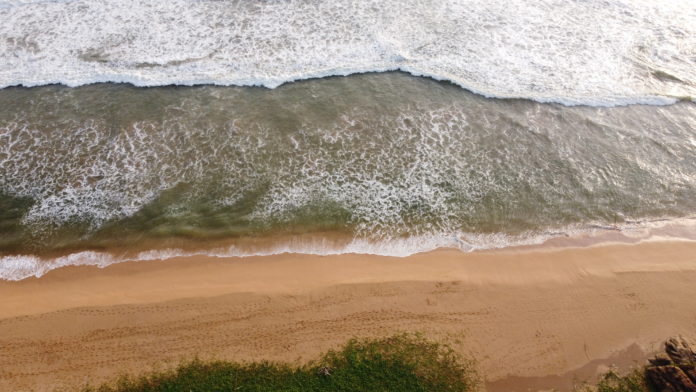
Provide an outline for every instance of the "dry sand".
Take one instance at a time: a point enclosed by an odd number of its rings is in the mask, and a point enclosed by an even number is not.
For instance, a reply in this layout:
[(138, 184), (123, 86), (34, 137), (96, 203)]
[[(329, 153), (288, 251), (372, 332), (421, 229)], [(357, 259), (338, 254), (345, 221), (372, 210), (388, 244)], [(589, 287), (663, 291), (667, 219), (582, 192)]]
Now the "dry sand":
[(288, 255), (235, 259), (198, 257), (118, 264), (102, 269), (91, 267), (67, 267), (21, 282), (0, 282), (0, 391), (46, 391), (102, 381), (120, 373), (167, 367), (192, 356), (240, 360), (266, 359), (299, 362), (313, 359), (321, 352), (338, 346), (351, 337), (385, 336), (401, 331), (419, 331), (430, 337), (450, 342), (459, 352), (477, 358), (480, 371), (486, 376), (488, 391), (568, 390), (574, 379), (587, 379), (610, 364), (626, 367), (642, 360), (671, 334), (696, 334), (696, 242), (617, 244), (564, 249), (537, 248), (465, 254), (454, 250), (440, 250), (404, 258), (351, 255), (335, 256)]

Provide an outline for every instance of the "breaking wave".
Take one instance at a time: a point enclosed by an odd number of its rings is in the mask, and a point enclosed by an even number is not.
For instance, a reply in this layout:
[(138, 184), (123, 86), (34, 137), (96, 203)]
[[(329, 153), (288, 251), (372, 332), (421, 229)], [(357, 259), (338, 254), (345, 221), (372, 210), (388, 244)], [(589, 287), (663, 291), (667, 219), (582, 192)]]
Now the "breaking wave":
[(294, 80), (358, 73), (399, 70), (453, 83), (487, 97), (521, 98), (572, 105), (611, 106), (633, 104), (669, 104), (696, 96), (696, 3), (689, 0), (590, 0), (586, 1), (518, 0), (363, 0), (341, 1), (285, 0), (279, 1), (227, 0), (4, 0), (0, 6), (0, 87), (57, 84), (72, 86), (101, 82), (124, 82), (139, 86), (184, 85), (202, 84), (275, 87)]

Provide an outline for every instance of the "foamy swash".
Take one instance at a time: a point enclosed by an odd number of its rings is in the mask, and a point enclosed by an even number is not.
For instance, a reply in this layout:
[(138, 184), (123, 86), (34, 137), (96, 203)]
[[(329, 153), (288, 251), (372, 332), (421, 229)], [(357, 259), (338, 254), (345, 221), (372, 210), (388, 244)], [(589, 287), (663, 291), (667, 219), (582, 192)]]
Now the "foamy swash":
[(467, 251), (507, 246), (514, 244), (528, 244), (540, 242), (542, 238), (519, 239), (514, 242), (504, 236), (490, 236), (486, 239), (478, 238), (476, 242), (467, 242), (455, 235), (441, 236), (430, 235), (376, 242), (363, 239), (355, 239), (342, 243), (338, 243), (317, 237), (313, 239), (292, 239), (281, 243), (259, 248), (246, 248), (233, 245), (214, 249), (191, 251), (179, 249), (167, 249), (144, 251), (128, 256), (119, 256), (104, 252), (84, 251), (47, 259), (31, 255), (0, 256), (0, 280), (20, 280), (32, 277), (39, 277), (54, 269), (67, 266), (96, 266), (101, 268), (121, 262), (163, 260), (179, 257), (187, 257), (200, 255), (211, 257), (243, 257), (266, 256), (290, 253), (317, 255), (364, 254), (397, 257), (403, 257), (440, 248), (455, 248)]
[(696, 97), (696, 2), (689, 0), (590, 0), (584, 1), (520, 0), (354, 0), (212, 1), (177, 0), (165, 1), (130, 0), (0, 0), (0, 87), (17, 85), (32, 86), (56, 83), (74, 86), (98, 82), (127, 82), (139, 86), (212, 84), (276, 86), (294, 80), (373, 71), (399, 70), (453, 82), (469, 90), (490, 97), (515, 97), (547, 102), (609, 106), (635, 103), (664, 104)]
[(190, 251), (175, 248), (145, 251), (129, 255), (116, 255), (106, 252), (84, 251), (47, 259), (31, 255), (0, 256), (0, 280), (18, 281), (32, 277), (40, 277), (52, 270), (68, 266), (95, 266), (101, 268), (114, 264), (125, 262), (167, 260), (179, 257), (199, 256), (221, 258), (231, 258), (269, 256), (292, 253), (324, 256), (350, 254), (358, 254), (397, 257), (403, 257), (444, 248), (457, 249), (465, 252), (505, 248), (516, 246), (528, 246), (546, 244), (550, 247), (555, 246), (552, 241), (561, 238), (570, 238), (565, 245), (561, 243), (560, 247), (608, 243), (631, 243), (655, 241), (696, 241), (696, 222), (693, 217), (679, 220), (645, 222), (629, 224), (618, 227), (600, 227), (568, 228), (568, 232), (561, 232), (512, 237), (504, 234), (485, 235), (466, 233), (455, 233), (448, 235), (419, 236), (376, 242), (363, 239), (355, 239), (342, 243), (338, 243), (319, 237), (308, 239), (299, 237), (266, 247), (257, 248), (241, 247), (233, 245), (206, 250)]

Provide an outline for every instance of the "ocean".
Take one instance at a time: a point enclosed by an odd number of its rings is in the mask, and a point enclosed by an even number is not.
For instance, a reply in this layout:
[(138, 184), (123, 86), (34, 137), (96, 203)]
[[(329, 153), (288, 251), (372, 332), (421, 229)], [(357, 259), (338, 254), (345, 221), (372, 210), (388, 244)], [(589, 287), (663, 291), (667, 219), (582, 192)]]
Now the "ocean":
[(472, 0), (414, 1), (210, 0), (0, 0), (0, 279), (20, 280), (66, 265), (105, 265), (128, 260), (161, 259), (180, 255), (249, 256), (292, 252), (318, 254), (359, 253), (400, 256), (446, 247), (470, 251), (532, 244), (590, 232), (642, 230), (672, 222), (694, 222), (696, 209), (696, 2), (690, 0), (476, 1)]

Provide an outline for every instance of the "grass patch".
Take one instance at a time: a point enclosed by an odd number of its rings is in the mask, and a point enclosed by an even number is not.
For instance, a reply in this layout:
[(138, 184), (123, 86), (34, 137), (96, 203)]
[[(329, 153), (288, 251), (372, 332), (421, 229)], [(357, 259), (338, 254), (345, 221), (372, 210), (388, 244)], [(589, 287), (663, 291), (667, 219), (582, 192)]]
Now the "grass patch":
[(632, 371), (625, 375), (620, 375), (614, 371), (610, 371), (602, 375), (595, 386), (584, 386), (576, 390), (576, 392), (653, 392), (653, 390), (649, 387), (645, 377), (645, 369), (641, 367)]
[(350, 340), (342, 349), (329, 351), (318, 360), (299, 367), (273, 362), (241, 363), (221, 361), (206, 362), (195, 360), (181, 365), (173, 370), (148, 374), (138, 377), (124, 376), (114, 382), (95, 387), (85, 387), (82, 392), (225, 392), (229, 391), (254, 392), (278, 391), (297, 392), (329, 391), (334, 392), (378, 392), (382, 391), (411, 392), (471, 392), (479, 389), (480, 381), (472, 362), (457, 355), (449, 346), (429, 341), (419, 335), (404, 334), (382, 339)]

